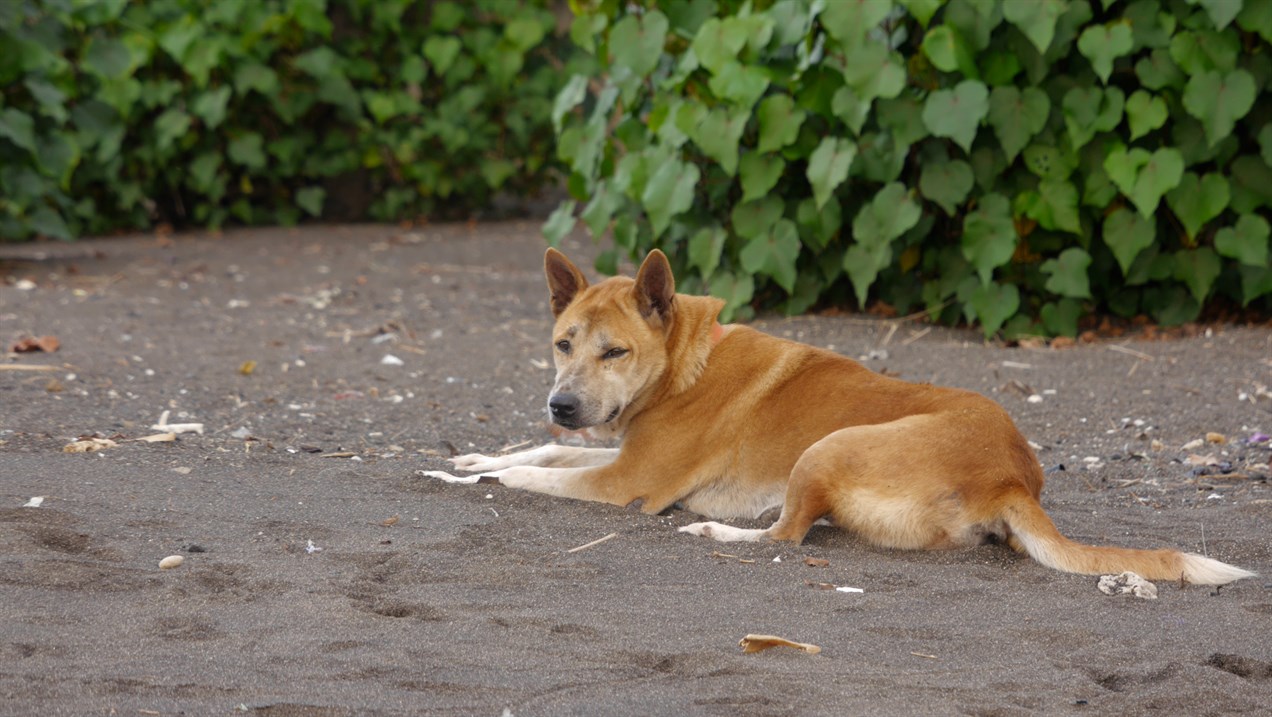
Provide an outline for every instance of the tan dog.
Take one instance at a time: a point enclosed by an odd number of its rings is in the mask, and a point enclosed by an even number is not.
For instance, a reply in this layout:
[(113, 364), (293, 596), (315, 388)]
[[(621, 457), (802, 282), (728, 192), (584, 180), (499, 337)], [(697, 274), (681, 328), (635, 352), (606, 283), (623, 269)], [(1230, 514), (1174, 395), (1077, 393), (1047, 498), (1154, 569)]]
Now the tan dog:
[(745, 326), (717, 324), (721, 300), (677, 294), (667, 257), (655, 249), (634, 278), (617, 277), (592, 286), (562, 253), (549, 248), (544, 264), (556, 320), (553, 339), (557, 378), (548, 403), (554, 422), (565, 428), (623, 437), (620, 450), (551, 445), (494, 458), (478, 454), (453, 458), (456, 468), (484, 475), (460, 478), (435, 470), (429, 475), (458, 483), (494, 479), (507, 486), (567, 497), (626, 505), (638, 503), (646, 513), (659, 513), (676, 503), (710, 518), (756, 517), (769, 508), (782, 506), (780, 518), (768, 529), (740, 529), (713, 522), (689, 524), (680, 530), (725, 541), (777, 540), (800, 543), (814, 522), (825, 517), (880, 547), (927, 549), (975, 545), (995, 536), (1047, 566), (1067, 572), (1098, 574), (1132, 571), (1148, 579), (1223, 584), (1255, 574), (1203, 556), (1165, 549), (1143, 550), (1082, 545), (1062, 536), (1038, 503), (1044, 476), (1031, 448), (1000, 405), (974, 392), (909, 383), (885, 377), (835, 353), (765, 335)]

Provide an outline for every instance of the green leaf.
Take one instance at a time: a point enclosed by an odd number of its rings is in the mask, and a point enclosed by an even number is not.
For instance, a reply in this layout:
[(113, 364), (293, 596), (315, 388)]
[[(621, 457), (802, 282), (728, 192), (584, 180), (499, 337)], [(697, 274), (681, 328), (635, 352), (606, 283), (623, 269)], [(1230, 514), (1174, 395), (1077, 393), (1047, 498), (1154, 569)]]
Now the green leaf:
[(120, 78), (130, 75), (133, 70), (133, 62), (132, 55), (124, 44), (116, 38), (100, 37), (91, 37), (83, 58), (83, 66), (85, 70), (101, 77), (112, 78)]
[(616, 65), (630, 69), (635, 76), (644, 77), (654, 70), (662, 54), (669, 25), (666, 15), (655, 9), (647, 12), (642, 16), (626, 15), (610, 29), (609, 44)]
[(211, 128), (217, 128), (225, 119), (229, 100), (232, 92), (230, 86), (226, 85), (213, 90), (205, 91), (199, 94), (191, 104), (191, 111), (204, 122), (205, 127)]
[(1242, 214), (1234, 227), (1226, 227), (1218, 231), (1215, 237), (1215, 249), (1220, 255), (1235, 259), (1245, 265), (1267, 268), (1269, 259), (1269, 240), (1270, 230), (1268, 222), (1257, 214)]
[(1065, 250), (1056, 258), (1047, 260), (1040, 265), (1040, 270), (1049, 276), (1045, 284), (1045, 289), (1057, 295), (1075, 298), (1091, 298), (1089, 281), (1087, 270), (1093, 259), (1084, 249), (1072, 247)]
[(569, 200), (564, 202), (555, 209), (544, 223), (541, 230), (548, 244), (553, 247), (558, 247), (564, 237), (572, 232), (576, 224), (574, 213), (576, 206), (576, 201)]
[(1151, 154), (1144, 149), (1134, 148), (1128, 152), (1124, 146), (1118, 145), (1113, 148), (1105, 158), (1104, 167), (1110, 178), (1120, 191), (1130, 199), (1145, 218), (1151, 217), (1158, 205), (1162, 196), (1179, 185), (1182, 180), (1184, 171), (1184, 161), (1179, 151), (1173, 148), (1161, 148)]
[(728, 62), (721, 68), (720, 72), (711, 77), (708, 84), (713, 94), (720, 98), (728, 100), (742, 107), (751, 108), (765, 92), (769, 85), (769, 80), (765, 71), (758, 67), (741, 64), (737, 62)]
[(1097, 87), (1074, 87), (1067, 92), (1062, 101), (1062, 111), (1069, 134), (1072, 146), (1075, 151), (1089, 142), (1097, 132), (1113, 130), (1121, 121), (1125, 99), (1124, 93), (1118, 87), (1110, 87), (1103, 90)]
[(1173, 37), (1169, 49), (1170, 57), (1186, 75), (1192, 76), (1211, 70), (1227, 72), (1235, 68), (1240, 49), (1240, 41), (1236, 33), (1221, 33), (1207, 30), (1179, 32)]
[(718, 18), (712, 17), (702, 24), (693, 40), (692, 49), (702, 66), (714, 73), (724, 66), (727, 62), (736, 60), (738, 54), (747, 43), (748, 38), (745, 26), (734, 23), (726, 23)]
[[(167, 110), (157, 117), (154, 122), (156, 145), (162, 151), (166, 151), (178, 139), (186, 135), (192, 124), (192, 117), (183, 110), (174, 107)], [(254, 166), (258, 168), (264, 165), (263, 155), (260, 164)], [(255, 135), (258, 141), (257, 149), (259, 150), (259, 135)], [(231, 155), (233, 158), (233, 144), (231, 144)]]
[(737, 108), (729, 110), (720, 106), (711, 110), (690, 135), (703, 152), (718, 163), (730, 177), (736, 173), (740, 140), (750, 115), (749, 108)]
[(623, 195), (610, 181), (599, 182), (595, 189), (591, 199), (580, 214), (592, 237), (597, 240), (602, 236), (612, 220), (614, 214), (623, 204)]
[(899, 95), (906, 86), (906, 71), (904, 60), (897, 54), (889, 51), (883, 43), (871, 41), (861, 43), (847, 53), (842, 63), (838, 65), (843, 75), (845, 82), (855, 90), (858, 96), (865, 100), (880, 98), (893, 98)]
[(737, 310), (749, 304), (752, 299), (754, 291), (754, 280), (752, 276), (746, 274), (740, 275), (725, 272), (715, 274), (709, 285), (709, 293), (713, 296), (722, 299), (726, 302), (725, 308), (721, 311), (719, 320), (726, 323), (730, 321)]
[(62, 215), (46, 204), (41, 204), (34, 209), (28, 219), (30, 228), (40, 235), (67, 241), (73, 239), (72, 233)]
[(267, 161), (263, 148), (263, 141), (262, 136), (254, 132), (249, 132), (231, 139), (227, 148), (227, 153), (231, 161), (248, 168), (258, 170), (264, 167)]
[(1007, 320), (1016, 314), (1020, 305), (1020, 297), (1018, 289), (1013, 285), (1005, 285), (992, 283), (977, 285), (964, 299), (967, 308), (981, 324), (984, 335), (988, 338), (997, 332)]
[[(1223, 30), (1234, 20), (1241, 11), (1243, 6), (1243, 0), (1195, 0), (1197, 4), (1202, 5), (1210, 17), (1216, 29)], [(1253, 3), (1257, 4), (1260, 0), (1246, 0), (1247, 3)]]
[(1018, 241), (1010, 205), (1007, 199), (1001, 195), (991, 193), (981, 197), (975, 210), (968, 213), (964, 221), (961, 243), (962, 254), (980, 275), (982, 285), (988, 285), (995, 269), (1008, 263), (1015, 251)]
[(850, 48), (858, 44), (867, 33), (885, 20), (892, 9), (892, 0), (836, 0), (825, 4), (820, 17), (823, 25), (830, 35), (845, 47)]
[(753, 274), (761, 273), (771, 277), (788, 293), (793, 292), (796, 278), (796, 261), (799, 255), (801, 246), (796, 225), (791, 220), (783, 218), (777, 221), (769, 232), (749, 240), (739, 253), (739, 259), (743, 269)]
[(1078, 210), (1078, 191), (1074, 185), (1063, 179), (1043, 179), (1035, 190), (1023, 192), (1016, 197), (1020, 207), (1026, 215), (1035, 220), (1045, 229), (1066, 231), (1076, 234), (1082, 233)]
[(1125, 110), (1131, 131), (1130, 139), (1134, 140), (1147, 134), (1163, 126), (1168, 118), (1168, 110), (1165, 100), (1141, 89), (1134, 92), (1125, 104)]
[(943, 24), (929, 29), (922, 42), (922, 50), (936, 68), (944, 72), (960, 71), (965, 76), (972, 79), (979, 79), (979, 73), (977, 69), (973, 50), (954, 27), (947, 24)]
[(1238, 268), (1241, 278), (1243, 306), (1248, 306), (1251, 301), (1266, 294), (1272, 294), (1272, 267), (1254, 267), (1242, 264)]
[(15, 108), (9, 107), (0, 112), (0, 137), (7, 138), (17, 146), (32, 153), (37, 152), (34, 129), (34, 121), (31, 116)]
[(839, 202), (830, 202), (818, 209), (814, 199), (810, 197), (800, 202), (797, 209), (797, 222), (802, 230), (801, 236), (807, 245), (814, 249), (819, 251), (826, 248), (831, 239), (838, 235), (842, 226), (842, 211)]
[(807, 177), (813, 188), (816, 205), (819, 209), (830, 200), (835, 189), (847, 179), (848, 173), (857, 152), (857, 145), (849, 139), (828, 136), (823, 138), (810, 157), (806, 172)]
[(1148, 56), (1141, 59), (1135, 64), (1135, 71), (1141, 83), (1149, 89), (1158, 90), (1165, 88), (1183, 87), (1185, 77), (1166, 50), (1160, 49), (1154, 49)]
[(1237, 18), (1238, 25), (1245, 30), (1259, 35), (1265, 42), (1272, 43), (1272, 4), (1255, 1), (1244, 2), (1243, 7)]
[(1023, 153), (1024, 164), (1031, 172), (1041, 179), (1066, 179), (1070, 177), (1077, 165), (1076, 159), (1072, 154), (1064, 152), (1055, 147), (1041, 144), (1035, 144), (1029, 146)]
[(923, 28), (927, 28), (932, 18), (939, 9), (945, 4), (946, 0), (898, 0), (898, 3), (907, 9), (911, 15), (915, 17)]
[(1203, 303), (1215, 280), (1221, 272), (1221, 261), (1212, 249), (1207, 246), (1192, 250), (1179, 251), (1175, 255), (1174, 277), (1187, 285), (1192, 296), (1199, 304)]
[(757, 150), (762, 153), (776, 151), (794, 142), (807, 114), (801, 109), (796, 108), (793, 99), (787, 94), (773, 94), (759, 103), (756, 113), (759, 126), (759, 139)]
[(1113, 61), (1117, 58), (1130, 54), (1133, 48), (1133, 33), (1130, 25), (1125, 19), (1102, 25), (1090, 25), (1081, 34), (1077, 43), (1078, 50), (1090, 61), (1094, 70), (1102, 83), (1107, 84), (1112, 70)]
[(1049, 302), (1040, 309), (1040, 317), (1046, 330), (1053, 335), (1073, 337), (1077, 334), (1078, 324), (1083, 312), (1081, 303), (1071, 298), (1063, 298), (1056, 302)]
[(688, 244), (688, 256), (690, 265), (698, 268), (699, 272), (704, 279), (709, 279), (718, 267), (729, 233), (719, 225), (713, 224), (701, 229), (690, 238)]
[(1009, 22), (1018, 27), (1041, 53), (1045, 53), (1050, 45), (1054, 36), (1057, 20), (1068, 8), (1067, 0), (1010, 0), (1002, 4), (1003, 17)]
[(891, 245), (887, 243), (869, 244), (855, 243), (844, 252), (842, 266), (852, 284), (859, 307), (864, 308), (870, 287), (877, 278), (879, 271), (891, 263), (892, 254)]
[(1233, 160), (1230, 169), (1231, 207), (1239, 213), (1248, 213), (1264, 206), (1272, 206), (1272, 169), (1258, 157), (1250, 155), (1242, 155)]
[(1038, 132), (1044, 128), (1050, 113), (1050, 101), (1045, 91), (1032, 87), (1027, 87), (1023, 91), (1013, 86), (1003, 86), (993, 88), (989, 101), (988, 121), (994, 130), (1010, 163)]
[(743, 203), (765, 195), (775, 186), (782, 175), (785, 165), (784, 159), (775, 155), (750, 152), (740, 158), (740, 178), (743, 189)]
[(1190, 77), (1183, 96), (1183, 105), (1188, 112), (1203, 123), (1208, 141), (1212, 147), (1231, 134), (1236, 121), (1245, 116), (1253, 106), (1257, 91), (1254, 76), (1242, 69), (1236, 69), (1224, 75), (1217, 71), (1202, 72)]
[(953, 216), (957, 213), (959, 205), (966, 199), (974, 184), (974, 178), (972, 168), (967, 162), (960, 160), (938, 163), (925, 163), (920, 176), (919, 189), (923, 196), (936, 203), (949, 215)]
[(1272, 164), (1272, 122), (1264, 125), (1257, 135), (1257, 140), (1260, 147), (1260, 154), (1265, 164)]
[(673, 217), (690, 208), (693, 204), (694, 194), (701, 173), (696, 165), (675, 160), (661, 164), (649, 178), (641, 198), (642, 203), (648, 214), (655, 239), (662, 235)]
[(897, 181), (884, 186), (858, 213), (854, 219), (852, 227), (854, 239), (859, 243), (874, 246), (889, 243), (917, 224), (922, 214), (922, 209), (903, 185)]
[(561, 131), (562, 122), (566, 114), (582, 103), (585, 97), (588, 84), (588, 76), (580, 74), (574, 74), (558, 93), (554, 101), (551, 117), (555, 132), (559, 135)]
[(1152, 245), (1156, 238), (1155, 223), (1152, 218), (1146, 218), (1124, 207), (1120, 207), (1105, 218), (1102, 234), (1105, 244), (1110, 248), (1122, 271), (1123, 276), (1128, 276), (1133, 262), (1140, 252)]
[(856, 135), (860, 136), (862, 128), (868, 116), (873, 103), (873, 99), (862, 99), (850, 85), (844, 85), (837, 90), (832, 100), (832, 110)]
[(326, 192), (321, 186), (311, 186), (299, 189), (296, 193), (295, 197), (297, 205), (312, 216), (317, 217), (321, 216)]
[(278, 87), (277, 73), (271, 67), (258, 63), (252, 62), (238, 66), (234, 76), (234, 88), (240, 95), (244, 95), (253, 90), (265, 96), (272, 95)]
[(459, 38), (452, 36), (432, 35), (423, 43), (422, 52), (438, 76), (445, 75), (459, 55), (462, 48), (462, 44)]
[(730, 216), (733, 233), (745, 239), (752, 239), (767, 233), (784, 214), (784, 204), (781, 198), (772, 195), (768, 195), (761, 199), (735, 205)]
[(923, 111), (923, 122), (934, 136), (951, 138), (969, 154), (979, 123), (989, 113), (988, 90), (984, 84), (975, 80), (965, 80), (951, 90), (939, 90), (931, 93), (926, 100)]
[(1209, 173), (1200, 178), (1192, 172), (1186, 172), (1178, 186), (1167, 194), (1167, 203), (1184, 226), (1188, 238), (1193, 241), (1206, 223), (1219, 216), (1228, 205), (1230, 198), (1228, 180), (1220, 173)]

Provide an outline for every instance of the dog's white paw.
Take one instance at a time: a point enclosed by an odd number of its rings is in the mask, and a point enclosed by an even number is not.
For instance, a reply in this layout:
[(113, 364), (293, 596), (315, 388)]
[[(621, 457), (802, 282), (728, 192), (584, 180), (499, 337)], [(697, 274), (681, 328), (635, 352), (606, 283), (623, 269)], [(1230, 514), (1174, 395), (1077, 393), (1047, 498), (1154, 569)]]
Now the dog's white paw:
[(678, 532), (686, 533), (703, 537), (713, 537), (713, 528), (721, 524), (713, 522), (700, 522), (687, 525), (679, 528)]
[(501, 459), (477, 453), (473, 453), (454, 457), (449, 460), (456, 469), (468, 472), (476, 472), (497, 470), (504, 467)]
[(762, 529), (747, 529), (735, 527), (716, 522), (700, 522), (678, 528), (679, 532), (683, 532), (691, 534), (714, 539), (721, 542), (755, 542), (761, 540), (767, 532)]
[(418, 471), (419, 474), (425, 477), (439, 479), (449, 483), (474, 484), (478, 483), (481, 475), (474, 475), (461, 477), (442, 471), (433, 471)]

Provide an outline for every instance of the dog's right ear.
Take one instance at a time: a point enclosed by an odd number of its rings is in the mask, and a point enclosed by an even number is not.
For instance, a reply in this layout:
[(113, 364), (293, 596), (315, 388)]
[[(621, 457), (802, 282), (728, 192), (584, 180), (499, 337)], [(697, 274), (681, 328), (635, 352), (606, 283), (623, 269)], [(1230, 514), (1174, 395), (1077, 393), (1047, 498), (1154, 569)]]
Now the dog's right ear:
[(588, 282), (578, 268), (561, 252), (553, 248), (547, 248), (544, 261), (545, 272), (550, 293), (550, 304), (553, 315), (558, 316), (566, 309), (576, 296), (588, 287)]

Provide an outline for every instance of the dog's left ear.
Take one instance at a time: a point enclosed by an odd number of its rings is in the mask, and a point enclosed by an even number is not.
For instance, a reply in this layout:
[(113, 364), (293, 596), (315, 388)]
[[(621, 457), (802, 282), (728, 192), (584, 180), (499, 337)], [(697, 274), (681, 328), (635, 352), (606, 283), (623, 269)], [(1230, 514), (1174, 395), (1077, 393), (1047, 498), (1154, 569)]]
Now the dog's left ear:
[(654, 249), (646, 258), (639, 268), (635, 281), (635, 292), (638, 306), (642, 316), (649, 318), (657, 314), (664, 322), (669, 318), (672, 310), (675, 292), (674, 278), (667, 258), (661, 250)]

